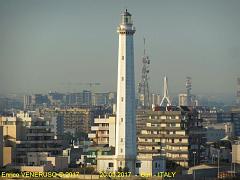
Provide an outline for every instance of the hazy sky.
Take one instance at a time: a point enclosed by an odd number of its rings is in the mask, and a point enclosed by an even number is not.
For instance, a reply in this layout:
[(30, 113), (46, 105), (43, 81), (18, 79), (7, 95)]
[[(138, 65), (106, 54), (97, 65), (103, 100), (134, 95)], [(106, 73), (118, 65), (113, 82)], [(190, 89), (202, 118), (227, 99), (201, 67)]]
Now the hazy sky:
[[(240, 74), (240, 0), (203, 0), (199, 1), (191, 0), (134, 0), (130, 1), (112, 0), (29, 0), (0, 0), (0, 93), (25, 92), (45, 92), (49, 90), (67, 90), (66, 83), (100, 82), (99, 91), (116, 90), (117, 70), (117, 59), (118, 37), (116, 30), (120, 20), (120, 14), (126, 7), (133, 16), (134, 25), (136, 29), (134, 40), (135, 46), (135, 73), (136, 82), (140, 81), (141, 59), (143, 52), (143, 36), (146, 40), (147, 52), (151, 60), (150, 79), (151, 91), (162, 92), (163, 76), (168, 75), (170, 92), (180, 92), (184, 90), (185, 76), (191, 76), (193, 83), (193, 92), (200, 93), (234, 93), (236, 89), (236, 79)], [(80, 89), (85, 87), (79, 85)]]

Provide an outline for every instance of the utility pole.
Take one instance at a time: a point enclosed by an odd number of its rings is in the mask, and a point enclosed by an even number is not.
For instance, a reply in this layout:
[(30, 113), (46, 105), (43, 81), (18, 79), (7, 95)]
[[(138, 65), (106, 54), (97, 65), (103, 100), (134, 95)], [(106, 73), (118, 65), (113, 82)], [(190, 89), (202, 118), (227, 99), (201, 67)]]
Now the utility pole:
[[(193, 152), (194, 160), (194, 168), (195, 166), (195, 159), (196, 151)], [(195, 170), (193, 170), (193, 179), (195, 180)]]
[(220, 167), (219, 168), (220, 160), (220, 150), (221, 149), (217, 150), (218, 154), (218, 176), (216, 177), (219, 177)]

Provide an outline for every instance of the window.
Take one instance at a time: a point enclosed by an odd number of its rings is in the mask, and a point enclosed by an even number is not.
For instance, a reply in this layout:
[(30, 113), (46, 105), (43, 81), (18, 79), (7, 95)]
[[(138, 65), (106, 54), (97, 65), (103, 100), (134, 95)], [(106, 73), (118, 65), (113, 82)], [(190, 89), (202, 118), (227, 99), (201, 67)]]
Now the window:
[(123, 97), (121, 97), (121, 101), (123, 102)]
[(123, 142), (123, 138), (121, 138), (121, 142)]
[(113, 167), (113, 163), (111, 161), (108, 166), (111, 167)]
[(122, 60), (124, 60), (124, 56), (122, 56)]
[(155, 168), (157, 168), (158, 167), (158, 163), (156, 161), (155, 163)]
[(121, 122), (123, 122), (123, 118), (121, 118)]
[(124, 77), (122, 75), (121, 80), (124, 81)]
[(136, 168), (140, 168), (141, 167), (141, 163), (139, 162), (136, 163)]
[(123, 153), (123, 149), (119, 150), (122, 152), (120, 153)]

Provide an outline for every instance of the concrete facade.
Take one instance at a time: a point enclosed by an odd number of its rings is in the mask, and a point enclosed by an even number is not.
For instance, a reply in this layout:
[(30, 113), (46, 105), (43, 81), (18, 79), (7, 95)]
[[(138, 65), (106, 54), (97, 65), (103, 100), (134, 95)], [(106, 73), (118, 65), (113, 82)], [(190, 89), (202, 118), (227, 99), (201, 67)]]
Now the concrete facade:
[(4, 166), (3, 165), (3, 149), (4, 145), (3, 142), (4, 144), (3, 137), (3, 126), (0, 126), (0, 167)]
[(235, 163), (240, 164), (240, 141), (238, 141), (233, 144), (232, 145), (232, 163)]

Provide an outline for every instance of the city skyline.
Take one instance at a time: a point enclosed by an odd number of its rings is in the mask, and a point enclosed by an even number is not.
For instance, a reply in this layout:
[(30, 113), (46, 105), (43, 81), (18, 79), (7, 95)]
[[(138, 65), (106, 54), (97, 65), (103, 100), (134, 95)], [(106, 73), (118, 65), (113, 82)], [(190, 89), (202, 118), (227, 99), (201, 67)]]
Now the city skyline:
[(238, 69), (240, 62), (240, 43), (239, 39), (240, 23), (238, 22), (240, 2), (236, 1), (225, 2), (221, 1), (204, 1), (200, 2), (184, 1), (179, 2), (175, 1), (168, 2), (164, 1), (155, 2), (137, 1), (128, 2), (124, 1), (103, 1), (99, 2), (91, 1), (43, 1), (39, 2), (29, 1), (2, 1), (0, 3), (0, 21), (3, 26), (0, 27), (0, 73), (1, 93), (31, 92), (61, 91), (66, 90), (61, 83), (101, 82), (101, 91), (116, 91), (117, 79), (116, 73), (117, 69), (117, 49), (116, 26), (119, 19), (117, 15), (127, 7), (135, 15), (133, 19), (137, 28), (135, 40), (135, 69), (136, 85), (141, 79), (141, 58), (143, 54), (143, 37), (146, 37), (146, 49), (151, 61), (150, 68), (150, 92), (163, 93), (163, 78), (165, 74), (168, 78), (170, 94), (185, 91), (185, 76), (191, 76), (193, 83), (193, 93), (225, 93), (236, 94), (236, 80), (240, 75)]

